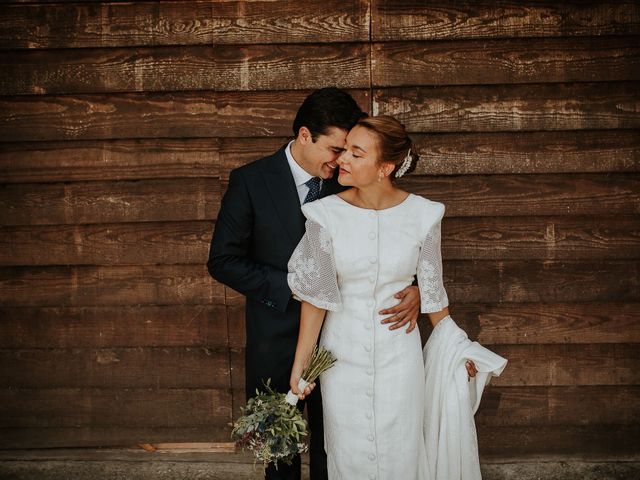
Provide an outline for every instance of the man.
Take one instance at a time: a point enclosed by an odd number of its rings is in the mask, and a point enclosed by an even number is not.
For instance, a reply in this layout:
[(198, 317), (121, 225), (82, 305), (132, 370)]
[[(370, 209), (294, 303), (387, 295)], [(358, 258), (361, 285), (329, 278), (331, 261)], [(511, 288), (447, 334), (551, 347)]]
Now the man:
[[(273, 154), (232, 171), (213, 234), (207, 267), (212, 277), (246, 296), (246, 394), (251, 398), (269, 377), (276, 391), (287, 392), (298, 337), (300, 303), (294, 299), (287, 283), (287, 262), (303, 235), (305, 219), (300, 210), (301, 204), (344, 190), (334, 177), (338, 157), (343, 150), (347, 133), (361, 117), (366, 116), (351, 96), (337, 88), (325, 88), (314, 92), (307, 97), (299, 109), (293, 124), (294, 140)], [(307, 403), (310, 432), (310, 466), (312, 480), (326, 479), (326, 455), (324, 451), (320, 384), (301, 406)], [(415, 328), (419, 304), (418, 287), (411, 286), (398, 293), (399, 305), (380, 313), (390, 316), (391, 329), (409, 324), (409, 329)], [(266, 479), (300, 479), (300, 457), (290, 466), (284, 464), (268, 465)]]

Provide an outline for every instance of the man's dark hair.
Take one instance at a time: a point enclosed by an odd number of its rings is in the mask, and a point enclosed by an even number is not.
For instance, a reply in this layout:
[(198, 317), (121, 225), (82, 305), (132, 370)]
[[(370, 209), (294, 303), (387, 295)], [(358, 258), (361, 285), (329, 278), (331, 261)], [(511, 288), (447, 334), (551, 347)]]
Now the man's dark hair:
[(311, 133), (314, 143), (319, 135), (327, 134), (328, 128), (335, 127), (349, 131), (356, 124), (359, 119), (367, 116), (348, 93), (335, 87), (329, 87), (314, 91), (304, 101), (298, 111), (293, 124), (293, 135), (297, 137), (301, 127), (307, 127)]

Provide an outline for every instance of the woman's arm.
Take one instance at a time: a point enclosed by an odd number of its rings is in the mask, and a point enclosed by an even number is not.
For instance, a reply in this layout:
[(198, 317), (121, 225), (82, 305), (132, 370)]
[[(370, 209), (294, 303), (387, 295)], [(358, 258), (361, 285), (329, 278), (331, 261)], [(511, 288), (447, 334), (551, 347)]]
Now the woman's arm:
[(306, 367), (316, 345), (326, 312), (326, 310), (317, 307), (303, 300), (301, 310), (300, 327), (293, 368), (290, 380), (290, 386), (293, 393), (299, 396), (302, 401), (311, 391), (315, 387), (315, 383), (310, 384), (302, 393), (298, 388), (298, 383), (305, 367)]
[[(435, 327), (438, 322), (444, 318), (449, 315), (449, 310), (446, 306), (442, 311), (428, 313), (428, 315), (433, 327)], [(465, 361), (465, 366), (467, 370), (469, 380), (474, 377), (477, 373), (477, 369), (475, 363), (470, 360)]]
[(445, 308), (439, 311), (435, 312), (431, 312), (427, 314), (431, 322), (433, 327), (435, 327), (437, 323), (448, 315), (449, 315), (449, 311), (448, 307), (445, 307)]

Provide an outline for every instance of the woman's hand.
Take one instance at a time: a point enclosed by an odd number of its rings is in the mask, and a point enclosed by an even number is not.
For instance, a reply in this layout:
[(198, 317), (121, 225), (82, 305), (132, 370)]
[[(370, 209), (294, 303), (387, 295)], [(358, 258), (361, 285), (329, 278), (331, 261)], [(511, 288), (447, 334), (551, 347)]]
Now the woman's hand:
[(298, 365), (294, 363), (290, 379), (290, 387), (292, 392), (297, 395), (300, 400), (304, 400), (306, 396), (310, 394), (315, 387), (315, 383), (310, 384), (302, 391), (298, 388), (298, 384), (300, 380), (303, 369), (303, 365)]
[(465, 362), (465, 366), (467, 370), (468, 376), (468, 382), (472, 378), (477, 374), (477, 369), (475, 364), (472, 360), (468, 360)]

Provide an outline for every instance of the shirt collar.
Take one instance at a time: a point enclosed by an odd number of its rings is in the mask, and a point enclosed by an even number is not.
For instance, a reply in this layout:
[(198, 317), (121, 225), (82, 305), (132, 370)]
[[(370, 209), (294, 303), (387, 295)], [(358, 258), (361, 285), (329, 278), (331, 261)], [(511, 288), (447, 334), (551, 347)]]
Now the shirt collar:
[(295, 182), (296, 186), (300, 186), (304, 184), (313, 177), (313, 176), (306, 172), (295, 160), (291, 152), (291, 146), (294, 142), (292, 140), (285, 149), (285, 153)]

